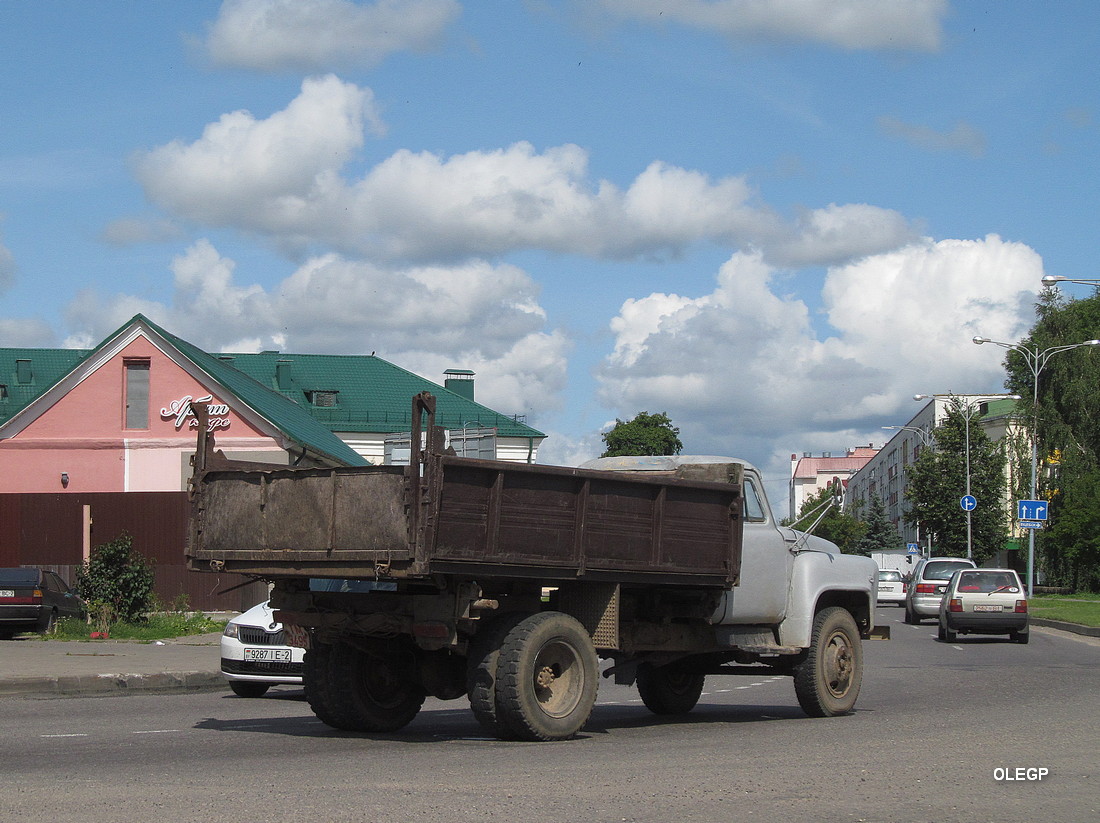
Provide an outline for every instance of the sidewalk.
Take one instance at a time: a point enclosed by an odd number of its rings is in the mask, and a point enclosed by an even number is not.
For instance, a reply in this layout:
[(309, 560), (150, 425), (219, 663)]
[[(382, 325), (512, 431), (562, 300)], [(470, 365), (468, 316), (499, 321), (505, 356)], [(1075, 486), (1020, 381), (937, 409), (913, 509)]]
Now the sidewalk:
[(220, 672), (220, 632), (155, 642), (105, 641), (45, 641), (27, 636), (0, 644), (0, 696), (32, 695), (41, 696), (86, 695), (125, 692), (165, 692), (207, 689), (229, 689)]

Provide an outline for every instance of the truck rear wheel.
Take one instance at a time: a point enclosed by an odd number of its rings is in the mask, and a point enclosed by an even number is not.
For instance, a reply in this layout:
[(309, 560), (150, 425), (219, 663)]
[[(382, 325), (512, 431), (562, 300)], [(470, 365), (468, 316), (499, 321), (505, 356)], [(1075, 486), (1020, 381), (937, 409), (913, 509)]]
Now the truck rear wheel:
[(691, 672), (681, 665), (675, 663), (664, 666), (656, 666), (643, 662), (637, 669), (637, 687), (642, 700), (646, 707), (655, 714), (664, 715), (683, 714), (691, 711), (699, 701), (705, 682), (705, 675)]
[(392, 732), (404, 727), (415, 718), (425, 700), (425, 693), (402, 664), (401, 651), (390, 643), (380, 642), (365, 651), (346, 642), (334, 645), (330, 668), (334, 714), (342, 729), (366, 732)]
[(544, 741), (567, 739), (576, 735), (587, 722), (595, 703), (598, 686), (598, 658), (590, 636), (576, 619), (563, 613), (550, 611), (533, 614), (515, 625), (505, 636), (500, 652), (497, 669), (497, 717), (515, 737), (525, 740)]
[(470, 642), (467, 660), (467, 692), (471, 708), (477, 720), (485, 730), (496, 737), (504, 739), (511, 736), (507, 725), (499, 717), (497, 709), (497, 694), (498, 664), (501, 647), (507, 634), (528, 615), (514, 612), (501, 614), (487, 620)]
[(803, 662), (796, 668), (794, 680), (796, 693), (800, 706), (810, 717), (828, 717), (849, 713), (854, 707), (862, 682), (862, 649), (858, 628), (851, 614), (842, 607), (829, 607), (818, 613), (814, 620), (810, 647)]
[(303, 684), (306, 700), (314, 714), (324, 723), (334, 728), (344, 728), (340, 724), (335, 712), (331, 695), (331, 682), (329, 671), (333, 648), (331, 644), (314, 641), (309, 649), (305, 653), (303, 663)]

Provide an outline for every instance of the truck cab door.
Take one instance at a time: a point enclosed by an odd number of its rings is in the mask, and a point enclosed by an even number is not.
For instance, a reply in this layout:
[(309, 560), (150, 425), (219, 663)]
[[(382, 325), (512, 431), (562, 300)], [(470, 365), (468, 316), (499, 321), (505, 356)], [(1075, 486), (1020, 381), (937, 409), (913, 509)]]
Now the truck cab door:
[(760, 478), (753, 473), (747, 472), (744, 479), (744, 522), (740, 584), (726, 593), (714, 621), (721, 624), (745, 624), (768, 625), (777, 624), (785, 618), (793, 560), (792, 549), (794, 537), (787, 539), (790, 530), (778, 529), (763, 491)]

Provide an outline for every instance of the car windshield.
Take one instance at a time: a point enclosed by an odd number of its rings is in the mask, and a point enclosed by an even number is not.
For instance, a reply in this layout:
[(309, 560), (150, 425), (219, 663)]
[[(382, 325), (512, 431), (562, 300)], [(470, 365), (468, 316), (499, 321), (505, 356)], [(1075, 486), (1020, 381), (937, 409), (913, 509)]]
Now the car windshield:
[(926, 565), (922, 572), (922, 577), (927, 580), (948, 580), (952, 574), (962, 568), (969, 566), (968, 563), (960, 561), (930, 561)]
[(901, 581), (901, 574), (897, 571), (884, 570), (879, 572), (879, 580), (882, 581), (895, 581), (893, 582)]
[(1015, 591), (1019, 589), (1019, 584), (1014, 575), (1008, 572), (975, 570), (960, 573), (957, 589), (961, 592), (982, 592), (989, 593), (1001, 590)]

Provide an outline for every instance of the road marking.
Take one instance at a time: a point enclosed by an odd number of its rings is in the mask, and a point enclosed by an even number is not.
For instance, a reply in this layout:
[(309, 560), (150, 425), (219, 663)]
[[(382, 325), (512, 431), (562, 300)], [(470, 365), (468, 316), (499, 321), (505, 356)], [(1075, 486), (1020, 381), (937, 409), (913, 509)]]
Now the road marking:
[(39, 736), (42, 738), (67, 738), (86, 737), (89, 735), (85, 733), (72, 733), (68, 734), (43, 734)]
[(174, 733), (179, 732), (182, 730), (174, 729), (162, 729), (160, 730), (141, 730), (132, 732), (132, 734), (155, 734)]

